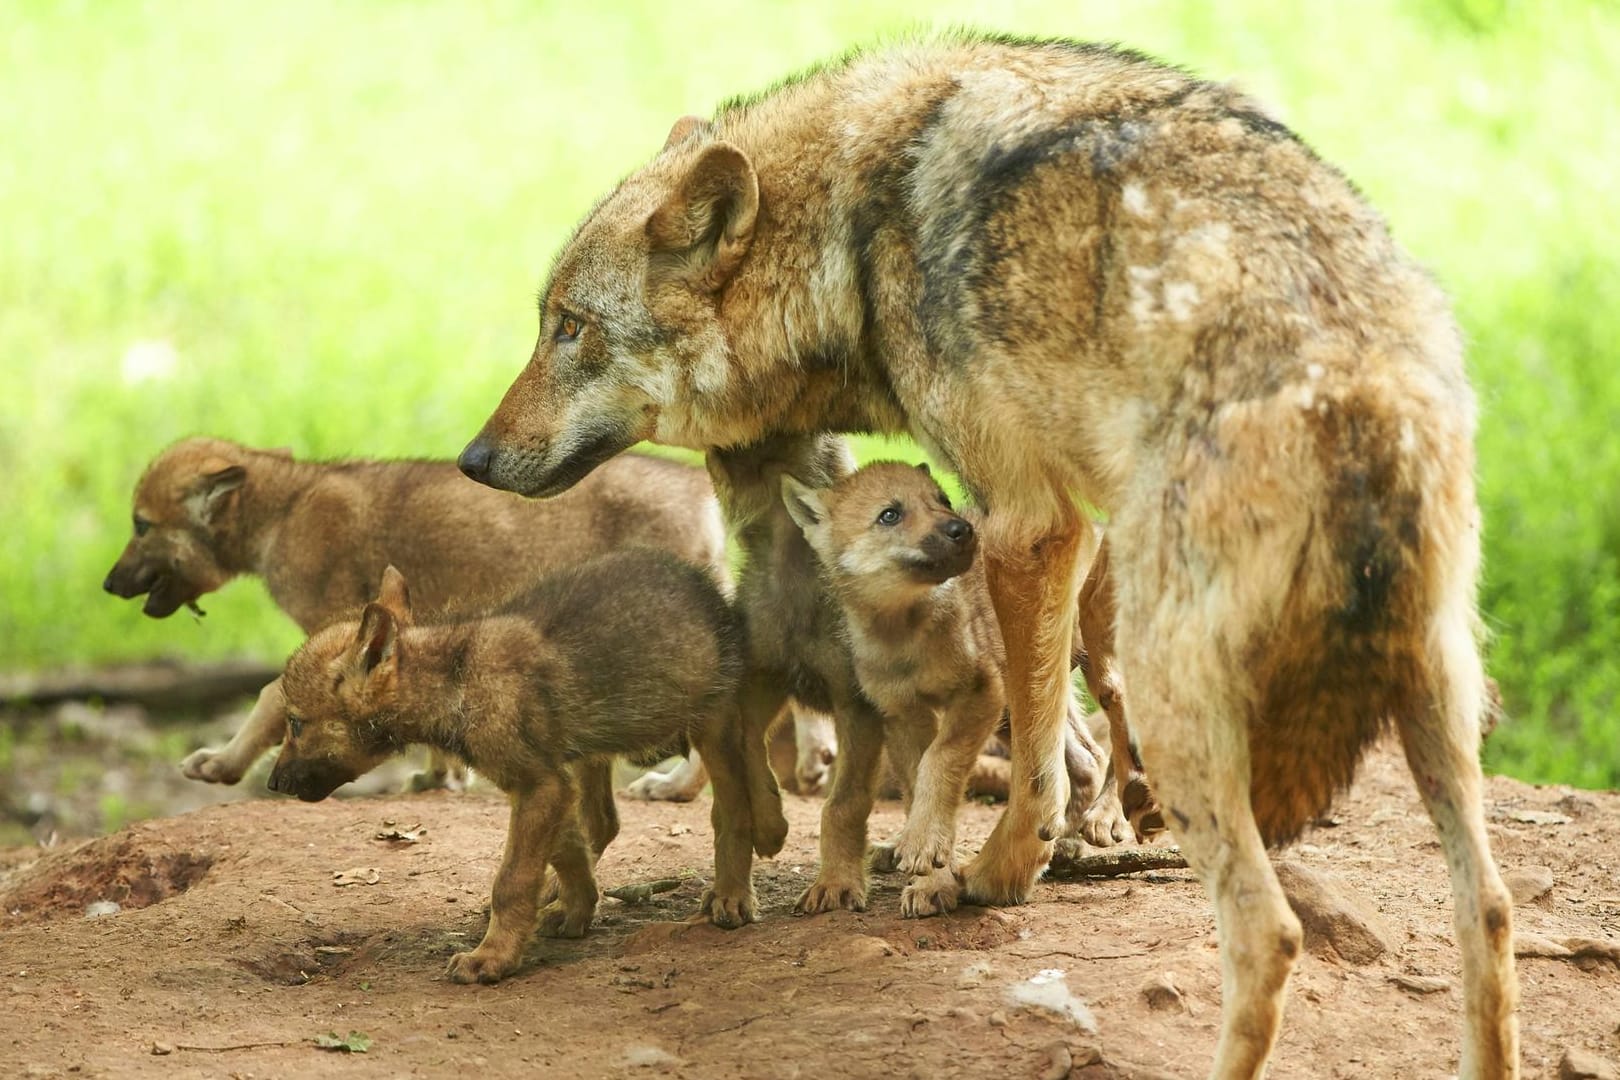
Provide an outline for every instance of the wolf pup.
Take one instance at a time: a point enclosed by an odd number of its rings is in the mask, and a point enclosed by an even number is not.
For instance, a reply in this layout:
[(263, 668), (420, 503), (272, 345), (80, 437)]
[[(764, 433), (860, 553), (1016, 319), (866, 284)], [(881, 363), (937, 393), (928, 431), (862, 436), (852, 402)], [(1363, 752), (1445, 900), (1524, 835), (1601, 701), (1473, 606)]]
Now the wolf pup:
[(1481, 798), (1479, 731), (1487, 695), (1478, 644), (1479, 515), (1474, 482), (1476, 410), (1448, 301), (1347, 178), (1246, 95), (1117, 47), (953, 33), (851, 55), (724, 106), (710, 122), (681, 121), (664, 150), (597, 204), (558, 257), (542, 296), (539, 344), (461, 462), (468, 473), (504, 489), (555, 495), (640, 438), (703, 449), (816, 430), (908, 432), (961, 476), (984, 509), (988, 581), (1005, 642), (1015, 789), (995, 832), (964, 873), (964, 895), (993, 904), (1025, 900), (1061, 823), (1067, 668), (1089, 505), (1108, 515), (1119, 665), (1128, 680), (1130, 723), (1168, 825), (1214, 901), (1222, 941), (1223, 1017), (1214, 1075), (1256, 1077), (1270, 1056), (1302, 932), (1265, 855), (1327, 809), (1380, 731), (1397, 729), (1451, 870), (1466, 1019), (1462, 1077), (1512, 1077), (1519, 1069), (1511, 900), (1491, 857)]
[[(955, 909), (958, 889), (955, 868), (956, 817), (970, 771), (1004, 714), (1006, 658), (989, 597), (974, 524), (955, 511), (927, 467), (878, 461), (823, 489), (814, 489), (787, 475), (781, 482), (785, 505), (819, 558), (822, 574), (843, 608), (857, 677), (863, 693), (886, 716), (887, 747), (900, 776), (909, 780), (908, 820), (894, 842), (879, 849), (878, 865), (915, 875), (902, 895), (902, 914), (915, 918)], [(1088, 842), (1111, 845), (1117, 814), (1101, 764), (1103, 757), (1073, 704), (1070, 723), (1088, 764), (1069, 796), (1092, 816), (1081, 829)]]
[[(289, 452), (256, 450), (218, 439), (191, 438), (169, 447), (150, 464), (134, 490), (134, 534), (103, 584), (107, 591), (127, 599), (145, 594), (144, 613), (162, 619), (242, 574), (260, 574), (274, 600), (306, 633), (361, 609), (387, 564), (408, 574), (423, 609), (475, 610), (526, 588), (543, 574), (625, 544), (649, 544), (725, 575), (724, 533), (713, 494), (702, 469), (644, 456), (626, 456), (559, 501), (537, 502), (503, 496), (465, 480), (450, 463), (404, 461), (319, 463), (295, 460)], [(247, 721), (224, 749), (199, 749), (181, 762), (184, 773), (194, 779), (234, 785), (263, 752), (281, 740), (285, 727), (279, 680), (266, 687)], [(439, 758), (412, 782), (415, 787), (439, 786), (445, 779), (445, 763)]]
[[(709, 573), (663, 552), (631, 548), (546, 577), (529, 592), (478, 616), (415, 625), (403, 576), (389, 567), (377, 600), (365, 607), (359, 620), (322, 629), (292, 656), (283, 675), (288, 731), (268, 785), (274, 790), (316, 802), (410, 744), (424, 744), (461, 757), (511, 797), (511, 816), (505, 851), (494, 885), (488, 931), (477, 949), (452, 957), (447, 974), (457, 982), (494, 982), (518, 968), (525, 943), (537, 926), (548, 936), (580, 937), (590, 925), (598, 895), (593, 875), (594, 856), (579, 817), (579, 766), (619, 756), (643, 757), (688, 743), (700, 749), (713, 780), (716, 874), (701, 906), (717, 926), (733, 928), (756, 918), (751, 876), (753, 808), (736, 715), (736, 695), (745, 657), (741, 624)], [(536, 916), (546, 865), (557, 871), (558, 899)]]

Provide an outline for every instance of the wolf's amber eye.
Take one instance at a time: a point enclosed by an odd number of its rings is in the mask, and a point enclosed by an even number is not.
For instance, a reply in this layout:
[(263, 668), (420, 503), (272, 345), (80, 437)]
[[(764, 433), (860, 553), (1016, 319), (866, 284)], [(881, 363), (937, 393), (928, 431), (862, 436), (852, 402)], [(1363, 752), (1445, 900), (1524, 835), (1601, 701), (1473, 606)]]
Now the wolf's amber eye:
[(560, 319), (554, 336), (557, 342), (571, 342), (577, 339), (582, 329), (582, 325), (578, 318), (569, 314), (564, 314)]
[(876, 520), (877, 524), (885, 526), (894, 526), (902, 520), (902, 511), (897, 507), (891, 505), (883, 509), (877, 516)]
[(145, 535), (149, 529), (151, 523), (139, 516), (133, 517), (133, 529), (135, 536), (139, 537)]
[(289, 715), (287, 721), (290, 734), (295, 739), (299, 737), (301, 733), (303, 724), (302, 719), (298, 717)]

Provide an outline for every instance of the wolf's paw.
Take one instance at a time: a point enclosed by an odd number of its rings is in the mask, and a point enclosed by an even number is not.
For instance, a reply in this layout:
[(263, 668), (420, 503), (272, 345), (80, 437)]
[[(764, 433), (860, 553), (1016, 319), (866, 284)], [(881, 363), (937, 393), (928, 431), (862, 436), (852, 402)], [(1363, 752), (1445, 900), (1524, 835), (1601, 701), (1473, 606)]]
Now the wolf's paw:
[(519, 965), (520, 956), (486, 948), (482, 944), (473, 951), (455, 954), (448, 963), (446, 973), (451, 981), (462, 984), (478, 983), (493, 984), (515, 971)]
[(571, 910), (560, 901), (551, 901), (540, 912), (536, 931), (542, 937), (578, 939), (584, 936), (594, 918), (594, 906)]
[(1138, 842), (1144, 842), (1167, 830), (1163, 814), (1155, 796), (1143, 776), (1139, 774), (1130, 778), (1121, 797), (1122, 809), (1134, 832)]
[(1108, 847), (1128, 842), (1132, 837), (1132, 825), (1123, 811), (1114, 785), (1109, 782), (1091, 803), (1077, 814), (1077, 818), (1070, 830), (1070, 835), (1077, 836), (1088, 844), (1097, 847)]
[(693, 800), (703, 786), (701, 776), (695, 788), (681, 776), (681, 770), (677, 769), (669, 773), (647, 772), (627, 786), (625, 793), (630, 797), (647, 801), (663, 801), (684, 802)]
[(770, 858), (779, 853), (784, 845), (789, 831), (789, 823), (783, 813), (779, 797), (772, 806), (767, 806), (764, 813), (760, 815), (758, 806), (753, 808), (755, 816), (752, 825), (752, 844), (755, 854), (763, 858)]
[(743, 893), (734, 895), (723, 895), (712, 888), (705, 891), (701, 905), (701, 912), (709, 917), (714, 925), (723, 929), (735, 929), (757, 920), (757, 901), (752, 888)]
[(940, 830), (914, 825), (919, 820), (913, 816), (894, 843), (895, 868), (912, 875), (924, 876), (949, 865), (953, 857), (954, 838)]
[(795, 905), (795, 912), (810, 915), (838, 910), (864, 911), (866, 907), (866, 884), (857, 877), (850, 880), (838, 880), (834, 878), (820, 878), (803, 893)]
[(205, 782), (233, 785), (240, 781), (245, 771), (242, 765), (234, 760), (224, 751), (211, 748), (201, 748), (186, 756), (180, 764), (181, 771), (188, 778)]
[(1024, 832), (1017, 841), (1008, 842), (1006, 835), (1014, 830), (1008, 826), (1008, 817), (1004, 816), (980, 853), (963, 871), (961, 901), (989, 906), (1010, 906), (1027, 902), (1040, 871), (1050, 861), (1052, 846)]
[(958, 904), (961, 886), (954, 872), (948, 868), (941, 868), (914, 878), (901, 893), (901, 915), (906, 918), (921, 918), (947, 913), (955, 909)]
[(898, 839), (875, 844), (871, 847), (869, 858), (869, 864), (874, 872), (883, 873), (891, 873), (899, 869), (899, 850)]

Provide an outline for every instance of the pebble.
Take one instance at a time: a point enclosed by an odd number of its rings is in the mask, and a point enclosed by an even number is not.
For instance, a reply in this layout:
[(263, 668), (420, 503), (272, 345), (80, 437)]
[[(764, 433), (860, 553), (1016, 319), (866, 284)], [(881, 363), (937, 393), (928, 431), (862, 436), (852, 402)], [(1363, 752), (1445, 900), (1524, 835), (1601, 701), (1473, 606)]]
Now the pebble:
[(1176, 984), (1172, 973), (1164, 972), (1150, 977), (1144, 982), (1141, 988), (1142, 995), (1151, 1010), (1157, 1011), (1185, 1009), (1185, 1005), (1182, 992)]
[(1606, 1061), (1594, 1054), (1577, 1048), (1568, 1048), (1565, 1052), (1560, 1062), (1558, 1075), (1560, 1080), (1620, 1080), (1620, 1073), (1613, 1063)]
[(1005, 1027), (1008, 1021), (1007, 1015), (1005, 1011), (998, 1009), (991, 1012), (987, 1019), (989, 1025), (996, 1028)]
[(1502, 877), (1515, 904), (1525, 904), (1546, 895), (1554, 887), (1554, 875), (1548, 867), (1532, 865), (1517, 867), (1506, 872)]
[(174, 1045), (161, 1042), (152, 1042), (150, 1049), (150, 1053), (155, 1056), (166, 1056), (174, 1053)]
[(1067, 1045), (1058, 1041), (1046, 1049), (1042, 1065), (1036, 1074), (1037, 1080), (1066, 1080), (1073, 1068), (1073, 1058)]
[(1279, 860), (1274, 867), (1290, 905), (1303, 926), (1306, 947), (1318, 952), (1329, 947), (1348, 963), (1368, 965), (1393, 948), (1391, 935), (1368, 910), (1345, 894), (1344, 886), (1331, 877), (1293, 860)]

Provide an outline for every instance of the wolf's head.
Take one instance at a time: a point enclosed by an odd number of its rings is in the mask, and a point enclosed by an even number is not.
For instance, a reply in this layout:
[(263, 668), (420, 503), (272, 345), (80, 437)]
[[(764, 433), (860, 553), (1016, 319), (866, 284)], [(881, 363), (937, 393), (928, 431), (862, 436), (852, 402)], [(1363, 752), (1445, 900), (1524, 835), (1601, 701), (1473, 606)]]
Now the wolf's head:
[(540, 302), (540, 337), (529, 362), (458, 463), (467, 475), (491, 486), (533, 496), (555, 495), (573, 485), (599, 464), (644, 438), (693, 448), (724, 444), (704, 406), (731, 391), (730, 346), (717, 315), (717, 297), (749, 250), (759, 208), (759, 187), (752, 163), (738, 147), (713, 138), (702, 123), (689, 118), (677, 124), (659, 157), (627, 180), (589, 215), (559, 256)]
[(404, 577), (390, 565), (385, 572), (377, 600), (367, 605), (359, 621), (334, 624), (314, 634), (289, 660), (281, 680), (287, 711), (287, 732), (268, 784), (269, 788), (311, 802), (322, 800), (338, 787), (371, 770), (395, 752), (398, 734), (388, 727), (397, 703), (402, 628), (411, 621), (408, 591)]
[(977, 538), (971, 523), (954, 512), (948, 498), (926, 467), (893, 462), (880, 462), (867, 465), (828, 488), (812, 489), (790, 476), (783, 477), (782, 495), (789, 511), (821, 561), (846, 592), (881, 603), (905, 601), (969, 570), (977, 553)]
[(225, 584), (235, 573), (221, 565), (221, 546), (237, 531), (242, 488), (248, 483), (251, 452), (232, 442), (194, 437), (178, 443), (163, 452), (151, 463), (134, 489), (133, 534), (103, 583), (104, 590), (125, 599), (145, 595), (144, 613), (160, 619)]

